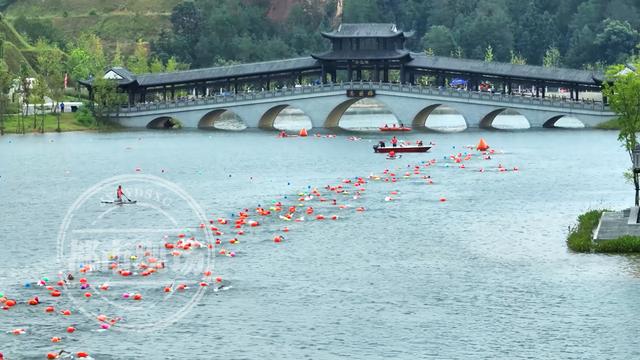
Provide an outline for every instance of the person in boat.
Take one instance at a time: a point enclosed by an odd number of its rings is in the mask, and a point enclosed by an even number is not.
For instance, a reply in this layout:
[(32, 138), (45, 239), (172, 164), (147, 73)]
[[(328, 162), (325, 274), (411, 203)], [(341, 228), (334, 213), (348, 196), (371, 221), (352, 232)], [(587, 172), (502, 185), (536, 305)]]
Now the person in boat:
[(384, 148), (386, 145), (384, 141), (379, 141), (378, 146), (380, 148)]
[(397, 140), (396, 136), (393, 136), (391, 140), (391, 143), (393, 147), (397, 147), (398, 139)]
[(385, 123), (384, 128), (389, 128), (388, 124), (386, 124)]
[(416, 145), (419, 146), (423, 146), (423, 144), (422, 140), (417, 140)]
[(404, 128), (404, 124), (401, 122), (400, 122), (399, 126), (402, 130)]
[(394, 127), (392, 128), (396, 128), (396, 124), (391, 125)]

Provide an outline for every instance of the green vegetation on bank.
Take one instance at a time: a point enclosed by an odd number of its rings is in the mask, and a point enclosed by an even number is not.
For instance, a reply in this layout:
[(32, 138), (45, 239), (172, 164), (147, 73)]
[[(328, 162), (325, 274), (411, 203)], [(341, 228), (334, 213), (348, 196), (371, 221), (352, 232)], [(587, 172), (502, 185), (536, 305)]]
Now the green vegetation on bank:
[[(77, 113), (63, 113), (60, 117), (60, 132), (81, 131), (114, 131), (121, 128), (116, 124), (108, 122), (103, 124), (98, 124), (88, 111), (79, 110)], [(16, 134), (21, 133), (20, 126), (20, 115), (11, 115), (4, 118), (4, 134)], [(36, 120), (36, 127), (33, 128), (34, 117), (32, 115), (24, 118), (25, 126), (25, 133), (38, 133), (43, 132), (41, 127), (42, 123), (40, 114)], [(46, 114), (44, 121), (44, 132), (56, 132), (58, 128), (58, 119), (56, 115), (52, 114)]]
[(623, 236), (617, 239), (598, 241), (593, 241), (593, 233), (599, 222), (603, 212), (608, 210), (592, 210), (579, 216), (577, 226), (571, 229), (567, 239), (567, 246), (573, 251), (583, 253), (606, 253), (613, 254), (640, 253), (640, 237), (628, 236)]
[(608, 121), (601, 123), (596, 126), (597, 129), (606, 130), (620, 130), (621, 124), (620, 125), (620, 120), (616, 118), (617, 119), (612, 119)]

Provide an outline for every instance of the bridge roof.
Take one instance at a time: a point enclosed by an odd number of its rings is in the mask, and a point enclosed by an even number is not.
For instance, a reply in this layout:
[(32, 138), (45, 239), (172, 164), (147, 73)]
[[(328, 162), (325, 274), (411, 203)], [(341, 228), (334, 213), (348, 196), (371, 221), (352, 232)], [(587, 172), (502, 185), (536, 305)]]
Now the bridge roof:
[[(243, 77), (258, 76), (264, 74), (284, 73), (294, 71), (299, 71), (320, 69), (320, 65), (317, 60), (311, 57), (298, 58), (252, 63), (178, 71), (169, 73), (150, 73), (135, 75), (122, 68), (111, 68), (107, 72), (114, 71), (123, 77), (123, 79), (118, 79), (118, 83), (123, 86), (137, 82), (138, 86), (147, 87), (165, 85), (180, 84), (225, 79), (230, 79), (236, 77)], [(92, 85), (94, 79), (79, 81), (86, 85)]]
[(379, 60), (383, 59), (390, 60), (397, 60), (409, 56), (410, 52), (406, 50), (356, 50), (358, 51), (350, 50), (339, 50), (337, 51), (331, 50), (324, 53), (318, 54), (312, 54), (312, 57), (317, 59), (334, 61), (337, 60)]
[(542, 80), (550, 82), (575, 83), (585, 85), (599, 85), (604, 77), (603, 73), (584, 70), (561, 68), (553, 68), (529, 65), (522, 65), (498, 62), (486, 62), (481, 60), (463, 59), (438, 56), (428, 56), (422, 53), (412, 53), (413, 60), (405, 65), (414, 68), (421, 68), (484, 75), (500, 77), (509, 77), (515, 79), (538, 80)]
[(319, 69), (319, 65), (316, 60), (310, 57), (299, 58), (242, 64), (218, 67), (206, 68), (180, 71), (169, 73), (155, 73), (138, 75), (137, 79), (140, 86), (154, 86), (168, 84), (174, 84), (190, 82), (252, 76), (301, 70)]
[(379, 37), (387, 38), (400, 36), (409, 37), (414, 34), (411, 32), (405, 32), (397, 29), (396, 25), (391, 23), (343, 23), (335, 30), (331, 32), (322, 32), (322, 36), (330, 38), (356, 38)]

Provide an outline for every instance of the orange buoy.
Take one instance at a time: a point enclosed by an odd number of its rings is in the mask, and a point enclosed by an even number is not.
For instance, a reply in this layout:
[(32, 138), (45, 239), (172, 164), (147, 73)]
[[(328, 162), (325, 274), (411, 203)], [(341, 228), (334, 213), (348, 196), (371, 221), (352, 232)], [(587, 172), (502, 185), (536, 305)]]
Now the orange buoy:
[(47, 359), (56, 359), (58, 358), (58, 354), (50, 352), (51, 353), (47, 353)]
[(54, 312), (55, 310), (56, 309), (52, 306), (49, 306), (45, 308), (45, 312), (50, 313)]
[(61, 340), (61, 338), (59, 337), (52, 337), (51, 340), (52, 343), (59, 343)]
[(215, 279), (217, 283), (218, 283), (222, 282), (222, 278), (220, 277), (216, 277), (216, 279)]
[(443, 197), (438, 200), (441, 202), (446, 202), (446, 198)]
[(58, 297), (62, 294), (61, 293), (59, 290), (55, 290), (53, 291), (49, 294), (53, 297)]
[(302, 128), (299, 133), (299, 136), (302, 137), (307, 137), (308, 135), (306, 128)]
[(140, 294), (135, 294), (133, 297), (134, 300), (138, 301), (142, 300), (142, 295)]
[(89, 298), (93, 295), (89, 292), (87, 292), (83, 295), (87, 298)]
[(64, 310), (60, 313), (65, 316), (69, 316), (71, 315), (71, 311), (69, 310)]
[(165, 293), (168, 293), (172, 291), (171, 288), (172, 287), (165, 287), (164, 290)]
[(489, 145), (487, 144), (483, 138), (481, 138), (477, 146), (476, 147), (477, 150), (482, 151), (486, 151), (488, 148), (489, 150)]
[(75, 332), (76, 328), (75, 330), (75, 327), (71, 326), (69, 326), (66, 330), (67, 333), (71, 333)]
[(89, 356), (89, 354), (85, 352), (77, 352), (76, 355), (76, 357), (81, 358), (88, 358)]

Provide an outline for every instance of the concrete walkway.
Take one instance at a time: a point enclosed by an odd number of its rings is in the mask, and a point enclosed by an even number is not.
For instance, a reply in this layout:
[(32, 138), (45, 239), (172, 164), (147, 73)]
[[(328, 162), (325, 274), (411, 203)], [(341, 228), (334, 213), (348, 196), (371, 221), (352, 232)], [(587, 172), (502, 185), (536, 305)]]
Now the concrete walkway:
[(594, 238), (595, 241), (610, 240), (618, 238), (627, 235), (636, 236), (640, 237), (640, 224), (637, 223), (638, 213), (638, 208), (636, 207), (623, 211), (609, 212), (603, 213), (598, 226), (595, 231)]

